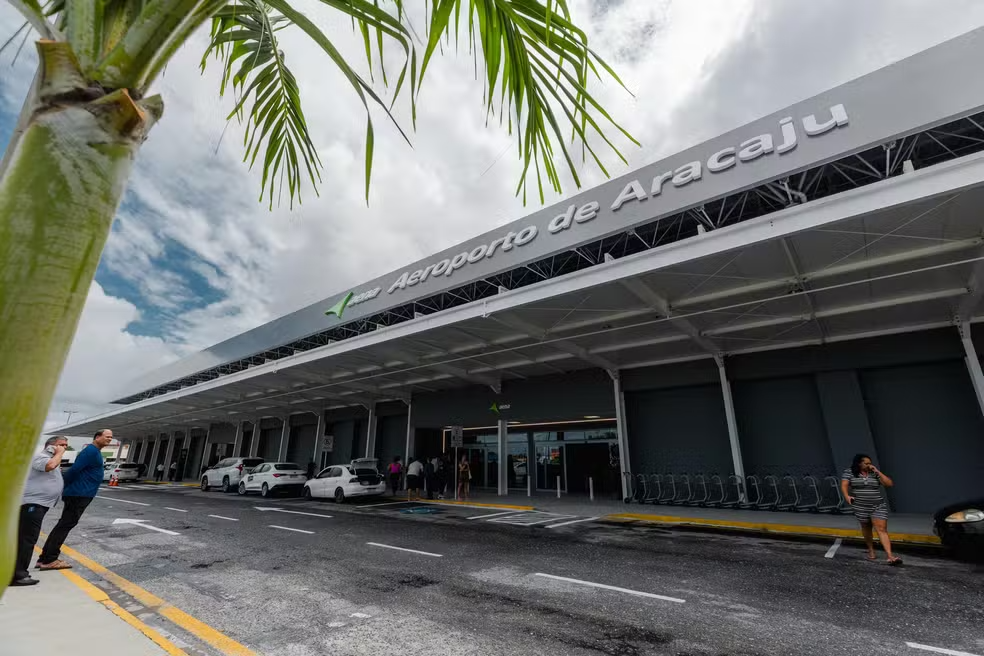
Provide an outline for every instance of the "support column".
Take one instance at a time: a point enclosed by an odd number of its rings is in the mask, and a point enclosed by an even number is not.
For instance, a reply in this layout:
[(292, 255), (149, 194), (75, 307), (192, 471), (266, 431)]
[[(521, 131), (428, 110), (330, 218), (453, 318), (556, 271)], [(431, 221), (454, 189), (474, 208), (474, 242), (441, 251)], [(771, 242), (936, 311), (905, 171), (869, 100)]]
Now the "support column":
[(242, 420), (236, 422), (236, 431), (233, 444), (232, 457), (238, 457), (240, 452), (241, 444), (244, 434), (243, 425), (244, 421)]
[(374, 401), (369, 407), (369, 415), (367, 425), (367, 436), (365, 457), (370, 458), (375, 457), (377, 425), (376, 405)]
[(961, 323), (958, 327), (962, 344), (965, 352), (965, 363), (967, 367), (979, 406), (980, 410), (984, 415), (984, 375), (973, 343), (971, 337), (970, 325), (966, 323)]
[(165, 453), (164, 464), (165, 469), (164, 472), (164, 478), (167, 478), (170, 474), (170, 466), (172, 461), (176, 439), (177, 431), (174, 431), (168, 434), (168, 442), (167, 449)]
[(508, 475), (507, 466), (508, 462), (507, 451), (507, 420), (499, 419), (497, 423), (498, 435), (498, 457), (497, 476), (498, 496), (504, 496), (508, 495)]
[[(408, 412), (406, 430), (406, 438), (404, 458), (403, 461), (405, 466), (407, 465), (411, 454), (415, 448), (414, 440), (415, 436), (413, 431), (412, 414), (413, 409), (412, 404), (412, 396), (409, 401), (407, 401)], [(453, 463), (452, 469), (456, 472), (457, 463)]]
[(631, 477), (632, 477), (625, 408), (624, 393), (621, 386), (620, 375), (618, 371), (610, 371), (609, 374), (613, 381), (613, 387), (616, 415), (616, 429), (619, 452), (620, 471), (623, 500), (629, 500), (632, 493)]
[(260, 430), (261, 418), (257, 418), (253, 423), (253, 427), (248, 457), (255, 457), (257, 456), (260, 437)]
[(128, 447), (127, 454), (126, 463), (134, 463), (135, 439), (127, 439), (126, 443)]
[(148, 464), (148, 474), (152, 475), (152, 476), (156, 474), (156, 466), (159, 455), (161, 440), (161, 436), (160, 432), (156, 432), (155, 438), (150, 461)]
[(724, 359), (716, 356), (715, 361), (718, 367), (730, 443), (733, 462), (734, 474), (743, 482), (739, 489), (741, 500), (745, 501), (745, 476), (732, 394), (730, 383), (727, 377)]
[(315, 476), (321, 470), (321, 457), (323, 452), (324, 440), (324, 423), (325, 409), (323, 408), (317, 412), (317, 421), (315, 435), (315, 442), (312, 457), (316, 467)]
[(278, 461), (282, 462), (286, 460), (287, 451), (290, 433), (290, 415), (283, 416), (283, 422), (280, 442), (278, 452)]
[(203, 469), (208, 467), (208, 462), (206, 461), (206, 457), (208, 450), (212, 423), (209, 423), (206, 429), (203, 446), (202, 453), (199, 464), (199, 471), (195, 474), (197, 478), (201, 477), (201, 473)]

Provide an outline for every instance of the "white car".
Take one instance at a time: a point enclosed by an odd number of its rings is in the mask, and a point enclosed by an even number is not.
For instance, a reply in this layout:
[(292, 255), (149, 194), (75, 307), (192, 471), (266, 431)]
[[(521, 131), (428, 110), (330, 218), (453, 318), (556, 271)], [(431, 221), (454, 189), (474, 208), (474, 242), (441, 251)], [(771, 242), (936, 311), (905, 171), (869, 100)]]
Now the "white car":
[(114, 473), (119, 481), (135, 481), (139, 479), (139, 465), (136, 463), (123, 463), (113, 464), (112, 463), (104, 466), (103, 482), (109, 482)]
[(296, 492), (301, 490), (306, 480), (306, 471), (295, 463), (285, 462), (260, 464), (244, 476), (238, 486), (238, 493), (243, 496), (250, 492), (258, 492), (264, 497), (268, 497), (277, 492), (292, 491)]
[(327, 467), (315, 477), (304, 484), (303, 494), (306, 499), (321, 498), (332, 498), (340, 504), (350, 497), (378, 496), (386, 492), (385, 478), (378, 472), (376, 459), (359, 459), (353, 461), (348, 465), (336, 465)]
[(238, 489), (239, 484), (243, 477), (265, 461), (261, 458), (251, 457), (234, 457), (221, 460), (203, 473), (200, 483), (201, 490), (207, 492), (210, 487), (220, 487), (223, 492), (231, 492)]

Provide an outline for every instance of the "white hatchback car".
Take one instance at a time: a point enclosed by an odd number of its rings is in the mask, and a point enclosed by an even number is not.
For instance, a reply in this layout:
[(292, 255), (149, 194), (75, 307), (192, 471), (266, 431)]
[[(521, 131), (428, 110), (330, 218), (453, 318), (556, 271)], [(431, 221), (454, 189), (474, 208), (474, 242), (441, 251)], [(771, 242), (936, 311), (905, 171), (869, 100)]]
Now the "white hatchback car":
[(258, 492), (264, 497), (270, 496), (275, 492), (300, 491), (306, 480), (306, 471), (295, 463), (285, 462), (260, 464), (247, 474), (245, 474), (238, 487), (238, 493), (243, 496), (250, 492)]
[(378, 460), (369, 458), (353, 460), (349, 465), (336, 465), (325, 468), (314, 478), (305, 483), (303, 494), (306, 499), (321, 498), (332, 498), (339, 503), (343, 503), (349, 497), (379, 496), (386, 492), (385, 478), (377, 471)]
[(104, 466), (103, 482), (108, 482), (115, 473), (118, 481), (134, 481), (139, 479), (139, 465), (136, 463), (121, 463), (115, 464), (111, 463)]
[(247, 457), (234, 457), (221, 460), (203, 473), (200, 483), (201, 490), (207, 492), (209, 488), (219, 486), (223, 492), (231, 492), (238, 489), (239, 482), (242, 478), (256, 467), (264, 462), (263, 458)]

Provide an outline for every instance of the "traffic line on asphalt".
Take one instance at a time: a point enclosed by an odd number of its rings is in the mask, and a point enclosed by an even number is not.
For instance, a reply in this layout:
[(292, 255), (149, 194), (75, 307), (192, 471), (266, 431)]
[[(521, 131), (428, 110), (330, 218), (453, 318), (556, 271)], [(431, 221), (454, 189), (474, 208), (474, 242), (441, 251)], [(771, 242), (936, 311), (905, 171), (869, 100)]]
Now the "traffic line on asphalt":
[(570, 521), (562, 522), (558, 524), (554, 524), (546, 527), (546, 528), (551, 529), (578, 523), (594, 521), (601, 518), (599, 516), (589, 518), (577, 519)]
[(521, 521), (519, 517), (516, 521), (508, 521), (512, 518), (502, 518), (502, 521), (498, 520), (489, 520), (492, 522), (501, 523), (519, 526), (533, 526), (547, 523), (563, 519), (569, 519), (576, 516), (557, 516), (531, 521)]
[(111, 500), (115, 502), (119, 502), (142, 506), (149, 506), (152, 504), (146, 503), (133, 501), (117, 498), (113, 498), (96, 495), (95, 499), (96, 498)]
[(288, 531), (301, 533), (311, 535), (315, 533), (312, 531), (305, 530), (288, 527), (276, 525), (267, 525), (271, 528)]
[(211, 514), (207, 516), (210, 517), (224, 520), (229, 521), (239, 521), (239, 519), (223, 516)]
[(832, 545), (825, 554), (825, 558), (830, 559), (834, 558), (836, 553), (840, 547), (843, 541), (841, 538), (837, 538)]
[(953, 650), (910, 642), (904, 643), (910, 648), (951, 656), (978, 656), (968, 652)]
[(382, 503), (365, 504), (365, 505), (356, 506), (356, 508), (369, 508), (378, 507), (402, 504), (415, 503), (407, 500), (403, 500), (401, 501), (397, 501)]
[(367, 542), (366, 545), (412, 553), (432, 557), (443, 557), (443, 555), (434, 553), (399, 547), (373, 542)]
[(544, 573), (535, 573), (535, 576), (580, 585), (624, 593), (637, 596), (662, 600), (677, 603), (685, 603), (685, 599), (682, 599), (624, 588), (598, 583), (586, 581), (565, 577), (557, 576)]
[(179, 512), (185, 513), (189, 512), (187, 510), (171, 507), (165, 507), (165, 509), (174, 511)]
[(465, 519), (469, 520), (482, 519), (488, 519), (508, 515), (520, 515), (525, 513), (525, 511), (507, 511), (503, 512), (466, 517)]
[(267, 507), (255, 507), (256, 510), (261, 511), (270, 511), (293, 514), (325, 518), (333, 518), (329, 515), (307, 512), (288, 510), (279, 508)]

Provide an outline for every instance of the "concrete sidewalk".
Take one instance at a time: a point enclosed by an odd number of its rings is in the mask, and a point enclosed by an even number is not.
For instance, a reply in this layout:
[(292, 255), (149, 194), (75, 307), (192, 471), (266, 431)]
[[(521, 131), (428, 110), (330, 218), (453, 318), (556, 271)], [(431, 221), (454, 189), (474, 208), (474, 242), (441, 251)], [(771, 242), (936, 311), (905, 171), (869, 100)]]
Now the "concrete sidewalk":
[(70, 654), (74, 656), (93, 656), (116, 653), (128, 656), (184, 656), (184, 652), (158, 633), (109, 599), (105, 592), (69, 570), (58, 572), (33, 573), (41, 582), (35, 586), (7, 588), (0, 599), (0, 652), (5, 656), (36, 656), (48, 654)]
[[(611, 520), (642, 521), (720, 529), (728, 529), (796, 535), (850, 538), (861, 538), (857, 520), (850, 514), (837, 514), (798, 512), (787, 512), (705, 508), (686, 506), (627, 503), (613, 499), (597, 499), (592, 501), (585, 497), (565, 496), (558, 498), (553, 493), (528, 496), (524, 494), (501, 496), (479, 492), (471, 495), (469, 503), (519, 510), (531, 508), (543, 511), (586, 517), (597, 517)], [(932, 518), (928, 515), (894, 514), (889, 517), (890, 535), (893, 541), (903, 543), (938, 545), (940, 541), (933, 533)]]

